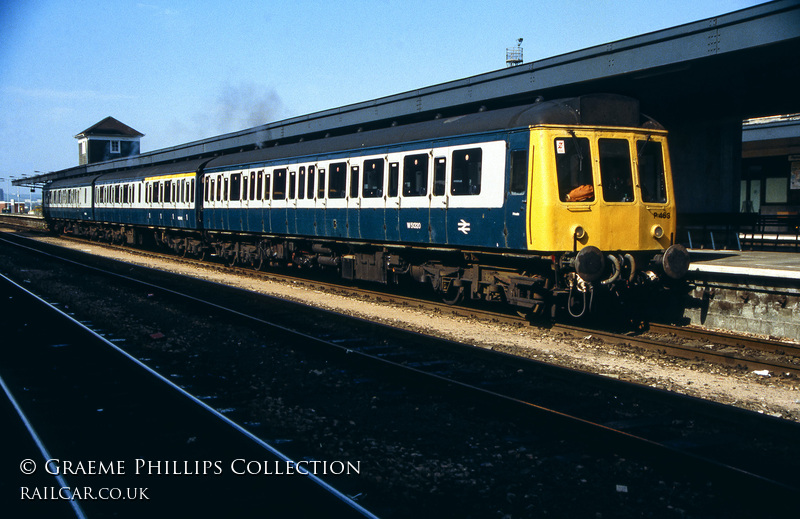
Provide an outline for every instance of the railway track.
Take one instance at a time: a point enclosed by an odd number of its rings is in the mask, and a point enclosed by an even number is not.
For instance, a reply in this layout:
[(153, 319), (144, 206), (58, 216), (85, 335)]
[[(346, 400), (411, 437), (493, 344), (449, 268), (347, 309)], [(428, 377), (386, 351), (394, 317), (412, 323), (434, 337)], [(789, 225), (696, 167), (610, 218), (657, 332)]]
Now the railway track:
[[(4, 276), (0, 275), (0, 318), (4, 331), (0, 376), (4, 405), (4, 438), (14, 449), (3, 448), (2, 465), (7, 470), (0, 485), (6, 498), (4, 510), (8, 517), (68, 517), (217, 516), (262, 517), (265, 508), (278, 515), (301, 514), (312, 516), (376, 517), (314, 474), (268, 481), (240, 476), (246, 460), (285, 465), (298, 463), (133, 357), (116, 344)], [(9, 467), (22, 467), (15, 475)]]
[[(513, 312), (490, 307), (448, 305), (422, 296), (418, 291), (413, 295), (405, 295), (392, 291), (360, 286), (342, 285), (341, 281), (329, 282), (312, 275), (294, 275), (278, 272), (265, 272), (239, 266), (231, 267), (218, 263), (177, 257), (173, 254), (142, 250), (105, 244), (98, 245), (115, 250), (122, 250), (145, 257), (169, 260), (204, 268), (215, 268), (245, 276), (302, 286), (331, 293), (337, 293), (398, 306), (486, 321), (523, 326), (546, 326), (554, 332), (581, 338), (591, 336), (612, 345), (624, 345), (689, 360), (708, 362), (741, 370), (767, 372), (772, 376), (800, 377), (800, 344), (660, 323), (650, 323), (646, 333), (617, 332), (596, 327), (592, 328), (561, 322), (533, 322)], [(86, 240), (67, 238), (80, 243)]]
[[(292, 337), (291, 341), (361, 366), (370, 374), (383, 373), (403, 384), (423, 385), (434, 394), (451, 394), (465, 402), (483, 402), (483, 406), (505, 418), (539, 428), (544, 424), (551, 435), (581, 439), (589, 444), (646, 460), (663, 468), (681, 462), (680, 475), (691, 474), (713, 480), (715, 497), (755, 489), (777, 500), (782, 499), (788, 489), (798, 489), (798, 482), (789, 468), (798, 458), (796, 452), (783, 450), (797, 431), (797, 425), (768, 419), (762, 416), (630, 385), (482, 350), (384, 327), (372, 323), (326, 314), (322, 319), (317, 309), (311, 321), (307, 309), (281, 302), (264, 303), (261, 297), (256, 310), (253, 295), (219, 286), (195, 289), (201, 293), (213, 293), (214, 301), (205, 301), (199, 293), (181, 294), (176, 291), (175, 284), (190, 284), (159, 273), (159, 283), (147, 285), (147, 290), (163, 290), (166, 297), (182, 299), (182, 305), (199, 305), (207, 308), (203, 311), (223, 312), (267, 328), (271, 337)], [(763, 463), (765, 447), (776, 454), (767, 464)], [(252, 313), (271, 316), (268, 321)]]

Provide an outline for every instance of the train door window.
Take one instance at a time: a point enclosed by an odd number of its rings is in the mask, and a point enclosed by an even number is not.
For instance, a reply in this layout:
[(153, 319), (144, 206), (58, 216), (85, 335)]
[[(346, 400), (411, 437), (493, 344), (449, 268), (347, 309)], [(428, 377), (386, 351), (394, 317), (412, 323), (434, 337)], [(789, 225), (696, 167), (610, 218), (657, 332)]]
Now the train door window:
[(235, 173), (230, 176), (230, 201), (238, 201), (241, 199), (242, 177), (241, 173)]
[(189, 200), (192, 205), (195, 201), (195, 180), (193, 177), (190, 181), (189, 186)]
[(662, 143), (647, 139), (637, 141), (637, 156), (639, 183), (643, 202), (648, 203), (667, 203)]
[(458, 150), (453, 152), (453, 159), (451, 181), (451, 195), (479, 195), (481, 190), (482, 162), (482, 151), (479, 147), (474, 149)]
[(316, 185), (315, 182), (315, 166), (308, 166), (307, 189), (307, 198), (310, 199), (316, 198), (314, 196), (314, 190)]
[(419, 154), (417, 155), (409, 155), (404, 158), (402, 183), (403, 187), (402, 192), (404, 196), (410, 197), (427, 195), (428, 173), (428, 154)]
[(137, 191), (138, 203), (141, 204), (142, 202), (142, 185), (140, 182), (137, 186)]
[(215, 200), (217, 201), (221, 201), (222, 199), (222, 183), (223, 185), (222, 179), (222, 175), (218, 175), (217, 177), (216, 184), (217, 184), (216, 189), (216, 196)]
[(129, 203), (129, 190), (127, 184), (123, 189), (123, 203)]
[[(256, 181), (260, 184), (261, 180), (261, 175), (256, 176), (256, 172), (251, 170), (250, 175), (250, 190), (249, 195), (250, 193), (249, 200), (256, 200), (261, 198), (261, 193), (260, 189), (257, 190)], [(258, 195), (258, 198), (255, 197)]]
[(379, 198), (383, 196), (384, 170), (384, 159), (364, 160), (364, 170), (362, 186), (362, 196), (365, 198)]
[(249, 176), (247, 173), (243, 173), (245, 174), (242, 174), (242, 190), (241, 188), (242, 196), (242, 200), (249, 200), (250, 198), (248, 185), (249, 187)]
[(350, 169), (350, 198), (358, 198), (359, 195), (360, 179), (359, 165), (353, 165)]
[(397, 197), (399, 193), (399, 163), (394, 162), (389, 164), (388, 191), (388, 197)]
[(271, 174), (269, 173), (265, 173), (264, 176), (264, 197), (265, 201), (270, 199), (271, 187)]
[(600, 176), (604, 202), (630, 202), (634, 201), (630, 149), (628, 139), (616, 139), (600, 138), (598, 142), (600, 169)]
[(512, 195), (523, 195), (526, 193), (527, 183), (528, 161), (528, 154), (527, 150), (515, 150), (510, 153), (510, 183), (509, 190)]
[(153, 203), (159, 203), (161, 199), (160, 195), (163, 188), (161, 183), (159, 182), (155, 182), (153, 186)]
[(319, 199), (325, 199), (325, 182), (326, 170), (321, 168), (318, 172), (318, 176), (317, 197)]
[(556, 171), (558, 183), (560, 200), (565, 202), (594, 201), (594, 184), (592, 174), (592, 163), (588, 138), (578, 138), (574, 136), (566, 138), (555, 138), (554, 147), (556, 162)]
[(439, 157), (435, 159), (434, 170), (434, 177), (433, 196), (444, 196), (446, 192), (446, 157)]
[(259, 170), (257, 174), (256, 195), (255, 199), (259, 200), (263, 200), (263, 192), (264, 194), (263, 185), (263, 170)]
[(305, 199), (306, 189), (306, 170), (305, 166), (300, 166), (298, 173), (298, 199)]
[(330, 173), (328, 191), (329, 189), (329, 198), (336, 199), (345, 198), (347, 194), (347, 182), (346, 184), (347, 165), (344, 161), (339, 163), (331, 163), (329, 169)]
[(171, 181), (164, 181), (164, 192), (163, 203), (169, 203), (174, 201), (174, 183)]
[(296, 184), (297, 180), (295, 171), (289, 171), (289, 199), (292, 200), (296, 199)]
[(286, 169), (273, 169), (272, 190), (272, 196), (273, 200), (282, 200), (286, 199), (286, 193), (287, 171)]

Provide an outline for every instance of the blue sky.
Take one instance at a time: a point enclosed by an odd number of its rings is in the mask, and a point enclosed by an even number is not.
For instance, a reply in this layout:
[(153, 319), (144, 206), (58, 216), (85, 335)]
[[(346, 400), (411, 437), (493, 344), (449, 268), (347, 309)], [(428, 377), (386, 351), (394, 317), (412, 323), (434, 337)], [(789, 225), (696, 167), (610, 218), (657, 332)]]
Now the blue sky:
[(77, 141), (73, 136), (109, 115), (145, 134), (141, 151), (147, 152), (298, 115), (315, 112), (479, 74), (505, 67), (505, 49), (523, 37), (524, 61), (529, 62), (738, 10), (766, 2), (742, 0), (546, 0), (458, 2), (433, 0), (336, 1), (273, 1), (97, 0), (0, 0), (0, 179), (0, 187), (11, 192), (9, 178), (77, 166)]

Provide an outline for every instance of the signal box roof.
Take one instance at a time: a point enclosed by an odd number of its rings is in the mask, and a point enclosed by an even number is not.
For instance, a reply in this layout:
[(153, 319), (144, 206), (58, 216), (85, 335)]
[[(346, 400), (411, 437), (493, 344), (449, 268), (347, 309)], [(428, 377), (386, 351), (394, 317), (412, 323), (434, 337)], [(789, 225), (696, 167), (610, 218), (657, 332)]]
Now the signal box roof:
[(113, 118), (109, 116), (99, 122), (76, 135), (75, 138), (84, 138), (90, 136), (113, 136), (136, 137), (142, 137), (145, 135)]

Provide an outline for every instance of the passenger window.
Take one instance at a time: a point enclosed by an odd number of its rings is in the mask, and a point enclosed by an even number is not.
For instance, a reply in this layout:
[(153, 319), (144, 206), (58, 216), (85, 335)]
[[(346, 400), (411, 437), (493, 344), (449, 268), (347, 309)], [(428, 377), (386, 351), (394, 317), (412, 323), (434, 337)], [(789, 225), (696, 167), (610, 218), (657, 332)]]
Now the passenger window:
[(597, 141), (600, 158), (600, 175), (604, 202), (630, 202), (634, 201), (632, 174), (629, 142), (624, 139), (610, 139), (602, 138)]
[(298, 180), (298, 199), (305, 199), (306, 189), (306, 185), (305, 166), (299, 167)]
[(362, 189), (362, 196), (365, 198), (379, 198), (383, 196), (383, 187), (384, 159), (364, 160), (364, 169)]
[(412, 155), (404, 157), (403, 172), (403, 196), (410, 197), (427, 195), (428, 173), (428, 154), (420, 154), (418, 155)]
[(594, 201), (594, 185), (591, 168), (591, 158), (588, 138), (580, 138), (574, 137), (558, 138), (554, 141), (556, 164), (556, 172), (558, 181), (560, 201), (567, 202)]
[(346, 185), (347, 187), (346, 180), (347, 165), (344, 161), (340, 163), (332, 163), (329, 168), (330, 172), (328, 191), (329, 191), (329, 198), (334, 199), (338, 199), (345, 198), (347, 194)]
[(308, 170), (307, 189), (307, 199), (314, 199), (315, 173), (315, 166), (309, 166)]
[(637, 140), (638, 170), (642, 200), (647, 203), (667, 203), (666, 191), (666, 187), (662, 146), (660, 142), (656, 142), (648, 140)]
[(282, 200), (286, 199), (286, 193), (287, 171), (284, 167), (281, 169), (275, 169), (273, 172), (272, 183), (273, 181), (272, 192), (272, 200)]
[(241, 173), (237, 173), (230, 176), (230, 201), (239, 201), (241, 197), (242, 177)]
[(320, 200), (325, 199), (325, 169), (320, 169), (318, 173), (318, 185), (317, 196)]
[(451, 186), (451, 195), (480, 195), (481, 186), (482, 151), (479, 147), (473, 149), (453, 151), (453, 160)]
[(525, 195), (527, 188), (528, 164), (528, 154), (527, 150), (511, 151), (510, 158), (511, 162), (510, 167), (510, 184), (509, 189), (511, 195)]
[(350, 187), (350, 198), (358, 198), (359, 194), (360, 179), (359, 172), (359, 166), (355, 165), (351, 166)]
[(397, 197), (399, 191), (398, 187), (399, 181), (399, 163), (389, 163), (389, 174), (388, 197)]
[(440, 157), (435, 159), (434, 172), (434, 179), (433, 196), (444, 196), (446, 191), (446, 158)]

